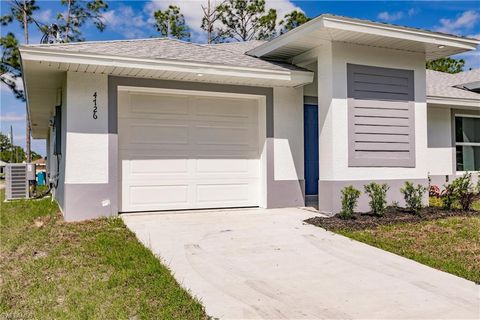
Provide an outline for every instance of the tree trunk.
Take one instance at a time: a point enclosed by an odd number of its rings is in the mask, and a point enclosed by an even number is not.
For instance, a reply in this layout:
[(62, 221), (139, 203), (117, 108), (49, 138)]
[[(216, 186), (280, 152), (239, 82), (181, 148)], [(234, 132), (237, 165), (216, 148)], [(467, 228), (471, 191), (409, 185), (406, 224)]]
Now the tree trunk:
[[(25, 146), (26, 152), (26, 161), (27, 163), (31, 162), (31, 134), (30, 119), (29, 110), (26, 102), (26, 142)], [(28, 29), (28, 25), (27, 10), (26, 0), (23, 0), (23, 18), (24, 36), (25, 44), (29, 43)]]
[(208, 31), (207, 30), (208, 37), (208, 44), (211, 44), (212, 40), (212, 32), (211, 11), (211, 7), (210, 0), (208, 0), (208, 5), (207, 3), (208, 9), (207, 8), (208, 15), (207, 19), (208, 23), (207, 25)]

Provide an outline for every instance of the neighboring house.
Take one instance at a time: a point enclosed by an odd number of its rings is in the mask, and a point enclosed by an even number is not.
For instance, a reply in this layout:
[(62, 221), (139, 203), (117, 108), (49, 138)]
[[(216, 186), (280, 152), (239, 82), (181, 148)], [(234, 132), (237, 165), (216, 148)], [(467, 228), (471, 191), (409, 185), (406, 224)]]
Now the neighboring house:
[[(168, 39), (130, 40), (23, 46), (20, 49), (33, 136), (47, 139), (48, 166), (55, 187), (53, 193), (68, 221), (115, 215), (120, 212), (237, 207), (279, 207), (304, 206), (306, 198), (318, 202), (320, 210), (338, 212), (340, 205), (340, 190), (350, 184), (363, 190), (363, 185), (374, 180), (390, 184), (389, 201), (401, 200), (399, 189), (406, 180), (427, 185), (429, 176), (440, 184), (460, 171), (480, 169), (479, 140), (480, 95), (469, 90), (479, 81), (478, 70), (455, 75), (446, 75), (425, 70), (425, 61), (477, 49), (480, 40), (331, 15), (323, 15), (269, 42), (256, 41), (210, 45), (189, 43)], [(368, 210), (366, 195), (362, 196), (359, 210)]]
[(46, 171), (46, 160), (44, 158), (40, 158), (38, 159), (33, 161), (32, 163), (36, 165), (36, 173)]
[(1, 160), (0, 161), (0, 174), (4, 174), (5, 172), (5, 166), (6, 168), (7, 163)]

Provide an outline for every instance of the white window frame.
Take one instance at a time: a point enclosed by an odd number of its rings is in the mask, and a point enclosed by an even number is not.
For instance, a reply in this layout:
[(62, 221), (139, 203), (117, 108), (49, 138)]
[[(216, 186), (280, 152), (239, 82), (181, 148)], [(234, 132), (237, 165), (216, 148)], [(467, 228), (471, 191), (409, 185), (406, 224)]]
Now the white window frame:
[(480, 172), (480, 170), (465, 171), (461, 171), (457, 170), (457, 158), (456, 147), (459, 146), (479, 146), (480, 148), (480, 142), (475, 143), (469, 142), (457, 142), (456, 139), (456, 118), (475, 118), (480, 119), (480, 115), (464, 114), (455, 114), (453, 136), (454, 134), (455, 146), (454, 150), (455, 154), (455, 170), (457, 175), (466, 173), (467, 172)]

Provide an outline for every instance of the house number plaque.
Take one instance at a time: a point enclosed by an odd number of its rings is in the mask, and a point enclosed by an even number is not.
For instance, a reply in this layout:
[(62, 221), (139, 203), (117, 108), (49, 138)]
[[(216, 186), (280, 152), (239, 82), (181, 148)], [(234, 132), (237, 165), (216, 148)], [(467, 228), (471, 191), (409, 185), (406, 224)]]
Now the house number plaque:
[(97, 119), (98, 118), (97, 111), (97, 92), (94, 92), (93, 97), (94, 98), (93, 101), (93, 119)]

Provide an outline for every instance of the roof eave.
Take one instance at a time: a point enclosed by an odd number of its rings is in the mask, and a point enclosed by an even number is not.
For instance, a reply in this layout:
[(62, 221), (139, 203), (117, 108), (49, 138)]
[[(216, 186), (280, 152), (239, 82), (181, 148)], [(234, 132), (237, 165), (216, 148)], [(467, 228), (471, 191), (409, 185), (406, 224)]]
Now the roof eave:
[(480, 108), (480, 98), (478, 99), (460, 98), (454, 97), (434, 96), (428, 95), (427, 98), (427, 104), (443, 105), (448, 106), (463, 107), (461, 106), (468, 107), (473, 107)]
[(20, 46), (19, 49), (21, 54), (22, 60), (45, 62), (86, 64), (93, 65), (113, 67), (124, 67), (144, 69), (163, 70), (167, 71), (191, 73), (205, 75), (219, 75), (235, 77), (282, 81), (287, 87), (289, 82), (292, 82), (292, 86), (296, 86), (311, 83), (313, 80), (313, 73), (308, 71), (296, 70), (280, 70), (253, 68), (210, 64), (186, 61), (182, 61), (161, 59), (147, 59), (89, 53), (68, 52), (36, 47)]
[(262, 57), (299, 37), (319, 28), (329, 28), (347, 31), (367, 33), (406, 40), (428, 43), (440, 46), (447, 46), (457, 48), (462, 52), (473, 50), (480, 44), (480, 40), (444, 34), (423, 30), (414, 30), (410, 28), (348, 18), (328, 15), (322, 15), (278, 37), (247, 52), (247, 54), (257, 57)]

